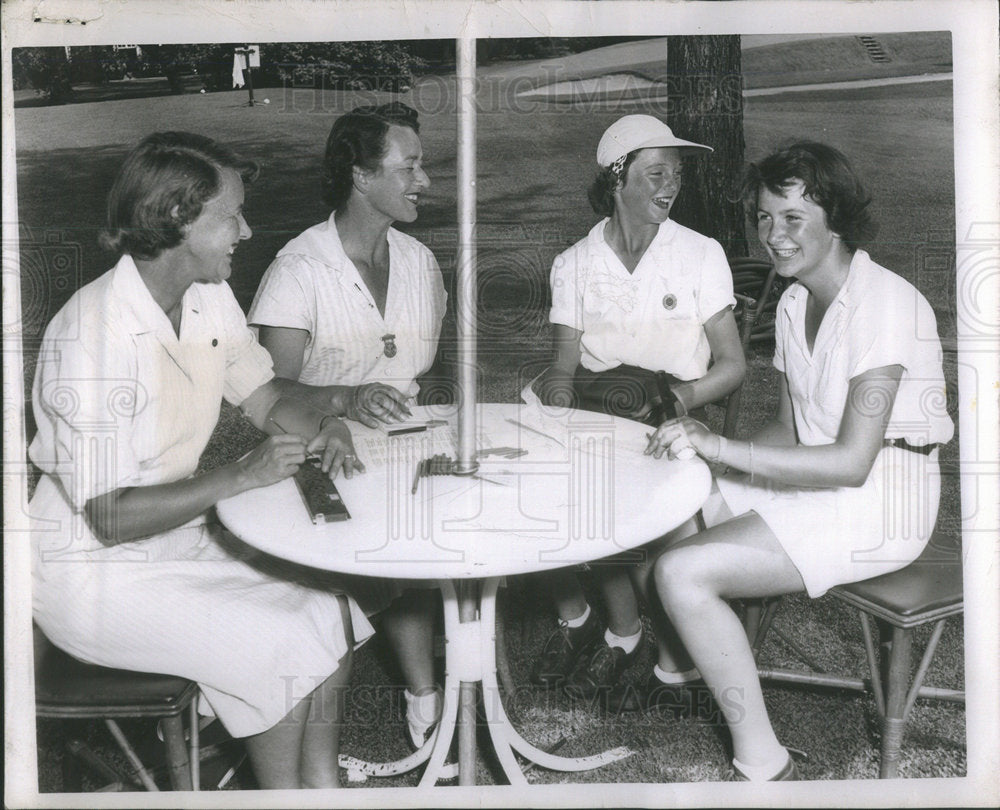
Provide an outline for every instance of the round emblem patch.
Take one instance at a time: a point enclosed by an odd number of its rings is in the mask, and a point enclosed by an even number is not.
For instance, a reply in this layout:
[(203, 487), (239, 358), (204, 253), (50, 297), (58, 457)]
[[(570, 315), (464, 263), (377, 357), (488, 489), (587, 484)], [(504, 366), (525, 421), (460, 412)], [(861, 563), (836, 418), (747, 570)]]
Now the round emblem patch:
[(677, 303), (677, 299), (675, 295), (667, 293), (663, 298), (662, 303), (663, 307), (667, 310), (672, 310), (676, 307)]
[(397, 353), (397, 347), (395, 343), (395, 334), (388, 334), (381, 337), (384, 344), (384, 355), (388, 358), (393, 358)]

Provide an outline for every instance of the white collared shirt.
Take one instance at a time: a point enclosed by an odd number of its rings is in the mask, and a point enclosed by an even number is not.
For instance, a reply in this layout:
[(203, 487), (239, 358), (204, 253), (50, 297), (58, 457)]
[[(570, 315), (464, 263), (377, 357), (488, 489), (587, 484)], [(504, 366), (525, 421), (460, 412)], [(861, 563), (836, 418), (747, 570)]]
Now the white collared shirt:
[[(344, 251), (332, 213), (328, 220), (306, 230), (280, 250), (263, 277), (248, 314), (250, 324), (301, 329), (308, 333), (299, 381), (311, 385), (354, 385), (383, 381), (412, 396), (420, 390), (415, 379), (433, 365), (447, 298), (435, 255), (419, 241), (390, 227), (388, 234), (390, 270), (384, 317), (380, 314), (354, 264)], [(387, 353), (385, 335), (394, 335), (395, 356), (390, 357)]]
[(581, 331), (581, 365), (597, 373), (625, 364), (656, 371), (661, 369), (683, 380), (698, 379), (706, 373), (712, 355), (703, 324), (723, 309), (734, 304), (732, 277), (725, 254), (718, 242), (668, 220), (663, 223), (631, 275), (603, 237), (608, 218), (593, 227), (587, 236), (555, 258), (551, 271), (552, 305), (549, 320)]
[(885, 436), (889, 438), (903, 438), (912, 444), (947, 443), (955, 430), (945, 407), (946, 398), (941, 349), (934, 313), (924, 296), (906, 280), (872, 261), (864, 250), (855, 251), (847, 279), (824, 316), (810, 353), (805, 338), (805, 315), (809, 292), (802, 284), (795, 283), (784, 292), (777, 309), (774, 366), (786, 375), (800, 444), (817, 445), (832, 443), (836, 438), (847, 401), (850, 380), (868, 370), (893, 365), (904, 366)]
[(269, 355), (257, 342), (228, 284), (193, 283), (184, 294), (179, 337), (142, 280), (131, 256), (123, 255), (114, 268), (75, 293), (47, 327), (38, 360), (33, 389), (33, 407), (38, 430), (29, 450), (32, 461), (44, 472), (58, 477), (77, 511), (92, 498), (123, 486), (139, 486), (176, 481), (193, 473), (216, 424), (223, 397), (235, 406), (274, 376)]

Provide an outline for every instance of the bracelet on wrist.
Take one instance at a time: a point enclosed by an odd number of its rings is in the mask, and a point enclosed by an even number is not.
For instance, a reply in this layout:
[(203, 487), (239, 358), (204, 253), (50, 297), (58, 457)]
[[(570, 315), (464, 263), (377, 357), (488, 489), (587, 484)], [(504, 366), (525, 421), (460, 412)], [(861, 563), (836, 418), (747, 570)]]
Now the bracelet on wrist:
[(715, 455), (713, 456), (707, 457), (709, 461), (716, 462), (720, 462), (723, 454), (727, 448), (728, 442), (725, 437), (720, 435), (721, 436), (717, 436), (718, 440), (718, 447)]

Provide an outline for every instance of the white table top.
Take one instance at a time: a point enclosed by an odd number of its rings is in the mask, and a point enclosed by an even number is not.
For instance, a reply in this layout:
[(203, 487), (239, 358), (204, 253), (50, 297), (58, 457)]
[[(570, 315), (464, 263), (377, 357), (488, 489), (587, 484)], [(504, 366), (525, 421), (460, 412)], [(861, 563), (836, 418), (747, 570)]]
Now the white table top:
[[(239, 539), (272, 555), (318, 568), (370, 576), (437, 579), (502, 576), (551, 569), (595, 560), (652, 541), (684, 522), (698, 510), (710, 491), (711, 476), (701, 459), (667, 461), (642, 455), (649, 427), (638, 423), (585, 411), (554, 410), (513, 404), (481, 404), (476, 407), (478, 449), (509, 447), (528, 451), (513, 460), (494, 454), (480, 456), (479, 478), (440, 476), (421, 478), (416, 495), (410, 493), (418, 461), (443, 452), (454, 458), (457, 417), (453, 408), (415, 408), (414, 419), (447, 418), (450, 426), (393, 438), (350, 422), (358, 454), (369, 470), (348, 480), (339, 475), (335, 482), (352, 516), (351, 520), (313, 525), (292, 478), (226, 499), (216, 506), (221, 520)], [(514, 419), (553, 438), (545, 438), (507, 420)]]

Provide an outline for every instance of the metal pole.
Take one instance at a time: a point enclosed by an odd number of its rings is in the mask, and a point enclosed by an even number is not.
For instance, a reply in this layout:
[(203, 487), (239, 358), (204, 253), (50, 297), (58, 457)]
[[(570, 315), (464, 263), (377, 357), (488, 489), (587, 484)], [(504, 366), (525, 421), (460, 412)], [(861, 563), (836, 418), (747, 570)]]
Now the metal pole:
[(456, 307), (458, 354), (458, 455), (456, 469), (457, 474), (473, 474), (478, 466), (475, 459), (477, 382), (476, 308), (477, 298), (475, 233), (476, 213), (476, 39), (464, 34), (457, 41), (458, 131), (458, 220), (459, 236), (457, 260), (457, 300)]
[[(457, 728), (459, 752), (459, 786), (476, 785), (477, 733), (477, 718), (476, 713), (479, 684), (475, 681), (460, 681)], [(458, 598), (459, 623), (477, 622), (480, 584), (478, 580), (461, 580), (456, 583)]]

